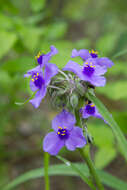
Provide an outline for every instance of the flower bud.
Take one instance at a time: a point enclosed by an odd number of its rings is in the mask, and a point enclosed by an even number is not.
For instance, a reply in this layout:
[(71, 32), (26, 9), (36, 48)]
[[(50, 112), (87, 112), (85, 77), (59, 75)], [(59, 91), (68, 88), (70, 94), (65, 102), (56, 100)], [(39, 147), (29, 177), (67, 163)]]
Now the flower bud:
[(76, 108), (78, 104), (78, 98), (77, 94), (73, 93), (75, 94), (72, 94), (71, 98), (70, 96), (70, 103), (73, 108)]
[(82, 96), (84, 96), (84, 95), (86, 92), (87, 88), (80, 83), (78, 82), (77, 81), (76, 85), (78, 93)]

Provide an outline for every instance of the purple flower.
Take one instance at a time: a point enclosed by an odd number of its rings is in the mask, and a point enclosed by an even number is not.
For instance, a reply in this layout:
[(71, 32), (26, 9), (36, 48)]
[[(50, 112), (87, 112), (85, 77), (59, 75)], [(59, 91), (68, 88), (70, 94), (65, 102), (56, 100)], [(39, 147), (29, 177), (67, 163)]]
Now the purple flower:
[(70, 113), (65, 110), (64, 110), (56, 116), (53, 120), (52, 123), (52, 127), (54, 130), (54, 132), (51, 132), (46, 135), (43, 142), (43, 148), (45, 152), (47, 152), (52, 155), (57, 155), (60, 150), (63, 146), (66, 146), (68, 150), (73, 151), (77, 148), (81, 148), (86, 145), (86, 140), (84, 136), (83, 137), (83, 132), (81, 128), (75, 126), (76, 121), (74, 115)]
[(102, 75), (107, 71), (106, 67), (104, 67), (97, 65), (95, 59), (91, 58), (90, 58), (85, 62), (84, 62), (83, 66), (80, 65), (73, 61), (69, 61), (66, 66), (65, 66), (63, 70), (68, 71), (74, 72), (80, 79), (91, 83), (92, 85), (97, 86), (104, 86), (106, 82), (106, 81), (105, 77), (101, 76)]
[(56, 46), (51, 45), (53, 46), (50, 46), (50, 50), (52, 50), (48, 53), (41, 53), (39, 52), (37, 56), (34, 57), (37, 59), (37, 63), (42, 67), (47, 63), (48, 63), (49, 60), (50, 62), (51, 57), (59, 52), (58, 51), (55, 47)]
[(90, 116), (98, 118), (104, 120), (105, 123), (107, 123), (107, 121), (105, 121), (104, 119), (98, 111), (96, 107), (93, 103), (88, 103), (87, 106), (86, 104), (84, 108), (82, 108), (82, 117), (86, 119), (87, 118), (91, 117)]
[(98, 56), (98, 52), (93, 50), (91, 51), (86, 50), (88, 49), (82, 49), (78, 51), (75, 49), (72, 50), (72, 55), (71, 57), (73, 58), (79, 56), (84, 60), (82, 61), (86, 61), (88, 58), (92, 58), (95, 59), (96, 63), (97, 64), (101, 66), (105, 66), (106, 68), (110, 67), (109, 68), (113, 66), (114, 64), (111, 60), (106, 57), (99, 58)]
[(24, 75), (24, 77), (31, 77), (30, 83), (30, 87), (33, 92), (36, 92), (35, 97), (29, 101), (35, 108), (38, 108), (42, 100), (45, 96), (47, 91), (47, 86), (48, 86), (50, 82), (52, 77), (56, 75), (58, 73), (58, 69), (56, 65), (51, 63), (49, 64), (45, 64), (45, 69), (43, 73), (42, 68), (41, 70), (40, 66), (37, 66), (37, 67), (33, 69), (28, 71), (27, 74)]

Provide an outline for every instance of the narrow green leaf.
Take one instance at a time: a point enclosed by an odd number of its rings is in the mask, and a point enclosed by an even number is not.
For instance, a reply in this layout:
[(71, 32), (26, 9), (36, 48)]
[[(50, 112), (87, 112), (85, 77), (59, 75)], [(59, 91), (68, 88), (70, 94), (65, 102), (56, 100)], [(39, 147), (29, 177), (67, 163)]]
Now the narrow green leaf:
[(127, 49), (123, 50), (117, 53), (113, 56), (112, 55), (112, 59), (117, 58), (126, 54), (127, 54)]
[(120, 128), (115, 121), (112, 116), (107, 109), (101, 102), (99, 99), (90, 93), (87, 94), (87, 95), (90, 100), (97, 106), (98, 110), (100, 113), (108, 123), (110, 125), (117, 140), (121, 151), (126, 160), (127, 160), (127, 142)]
[[(29, 180), (30, 180), (38, 178), (44, 177), (44, 169), (42, 168), (38, 168), (40, 169), (35, 169), (28, 172), (20, 176), (15, 179), (10, 183), (1, 189), (4, 190), (10, 190), (15, 189), (15, 187)], [(103, 183), (108, 186), (117, 190), (126, 190), (127, 188), (127, 183), (126, 183), (119, 179), (111, 175), (106, 172), (98, 170), (97, 171), (97, 172), (102, 182)], [(52, 176), (56, 175), (72, 176), (78, 176), (77, 172), (72, 169), (73, 168), (66, 166), (68, 165), (62, 164), (58, 164), (49, 167), (49, 175)], [(81, 171), (87, 176), (89, 176), (89, 174), (87, 166), (83, 164), (76, 163), (72, 164)]]
[(88, 177), (83, 174), (86, 172), (81, 172), (83, 171), (79, 170), (79, 168), (77, 167), (72, 163), (64, 158), (60, 156), (57, 156), (58, 159), (65, 163), (68, 167), (72, 168), (72, 170), (76, 172), (81, 178), (84, 182), (88, 184), (91, 189), (96, 190), (96, 189), (93, 184), (92, 181), (87, 178)]
[(34, 92), (30, 98), (24, 102), (15, 102), (16, 105), (21, 106), (27, 103), (32, 99), (33, 99), (34, 95), (35, 97), (36, 92)]

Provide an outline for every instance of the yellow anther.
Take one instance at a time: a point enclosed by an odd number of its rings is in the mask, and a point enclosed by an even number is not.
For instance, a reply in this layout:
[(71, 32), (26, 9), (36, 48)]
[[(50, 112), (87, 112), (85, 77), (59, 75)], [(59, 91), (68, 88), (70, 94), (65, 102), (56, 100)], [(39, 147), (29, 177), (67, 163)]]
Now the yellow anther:
[(37, 80), (39, 78), (34, 78)]
[(62, 129), (62, 127), (57, 127), (60, 129)]
[(92, 104), (91, 107), (94, 107), (96, 105)]
[(32, 82), (34, 82), (34, 79), (32, 79)]
[(36, 77), (36, 75), (32, 76), (35, 77)]
[(37, 73), (37, 77), (39, 74), (40, 73)]
[(65, 130), (67, 127), (64, 127)]
[(65, 130), (62, 132), (67, 132)]
[(60, 134), (60, 132), (57, 133)]
[(41, 52), (40, 51), (37, 55), (36, 57), (35, 55), (35, 59), (39, 58), (41, 56)]
[(90, 51), (88, 52), (90, 53), (95, 54), (99, 54), (97, 53), (99, 52), (92, 50)]
[(88, 62), (84, 63), (87, 64), (88, 64)]
[(66, 134), (62, 134), (60, 135), (64, 135)]

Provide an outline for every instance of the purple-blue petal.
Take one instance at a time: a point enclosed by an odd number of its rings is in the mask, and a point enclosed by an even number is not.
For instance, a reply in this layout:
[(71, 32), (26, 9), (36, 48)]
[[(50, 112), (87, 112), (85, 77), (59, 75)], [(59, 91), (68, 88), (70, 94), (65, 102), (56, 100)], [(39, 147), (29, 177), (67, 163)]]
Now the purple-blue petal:
[(57, 155), (60, 150), (64, 145), (64, 141), (59, 138), (56, 132), (52, 132), (48, 133), (45, 137), (43, 141), (43, 149), (46, 153), (47, 152), (52, 155)]
[(56, 131), (58, 131), (58, 127), (66, 127), (67, 130), (71, 130), (76, 122), (76, 120), (73, 114), (65, 110), (64, 110), (56, 116), (52, 121), (52, 128)]
[(56, 55), (58, 52), (58, 50), (54, 47), (56, 46), (51, 45), (50, 48), (50, 52), (44, 55), (43, 58), (43, 65), (44, 65), (50, 61), (52, 56)]
[(105, 86), (106, 82), (106, 78), (102, 76), (92, 76), (92, 77), (87, 80), (93, 85), (96, 86)]
[(109, 66), (109, 68), (113, 66), (114, 64), (110, 59), (106, 57), (101, 57), (103, 58), (97, 58), (97, 64), (101, 66), (106, 66), (107, 69)]
[(58, 72), (58, 67), (54, 64), (50, 63), (46, 63), (45, 66), (44, 77), (45, 83), (47, 86), (50, 82), (52, 77), (56, 75)]
[(35, 86), (34, 81), (33, 83), (31, 79), (30, 82), (30, 89), (34, 92), (38, 90), (39, 89)]
[(71, 130), (69, 138), (65, 141), (65, 146), (66, 146), (68, 150), (73, 151), (77, 148), (81, 148), (85, 146), (86, 144), (86, 140), (83, 134), (83, 132), (81, 128), (79, 127), (75, 127)]
[(69, 71), (75, 73), (80, 79), (84, 80), (84, 79), (85, 75), (84, 77), (82, 70), (83, 72), (83, 67), (77, 63), (73, 61), (70, 60), (63, 69), (65, 71)]
[(75, 49), (73, 49), (72, 52), (72, 56), (71, 57), (73, 58), (79, 56), (84, 60), (86, 60), (91, 57), (88, 50), (86, 49), (82, 49), (78, 51)]
[(36, 108), (38, 108), (42, 100), (46, 94), (47, 90), (46, 86), (41, 86), (43, 87), (39, 90), (37, 92), (35, 96), (32, 100), (28, 101)]
[[(94, 117), (101, 119), (107, 124), (109, 123), (102, 117), (102, 115), (98, 112), (98, 108), (97, 110), (96, 106), (94, 106), (95, 108), (95, 112), (92, 114), (87, 113), (86, 106), (87, 106), (86, 104), (84, 108), (82, 108), (82, 117), (85, 119), (91, 117), (91, 116)], [(93, 105), (91, 104), (93, 103), (89, 104), (89, 105)]]
[(40, 72), (38, 73), (42, 72), (40, 66), (38, 66), (32, 69), (27, 71), (27, 74), (24, 75), (24, 77), (29, 77), (34, 73)]

